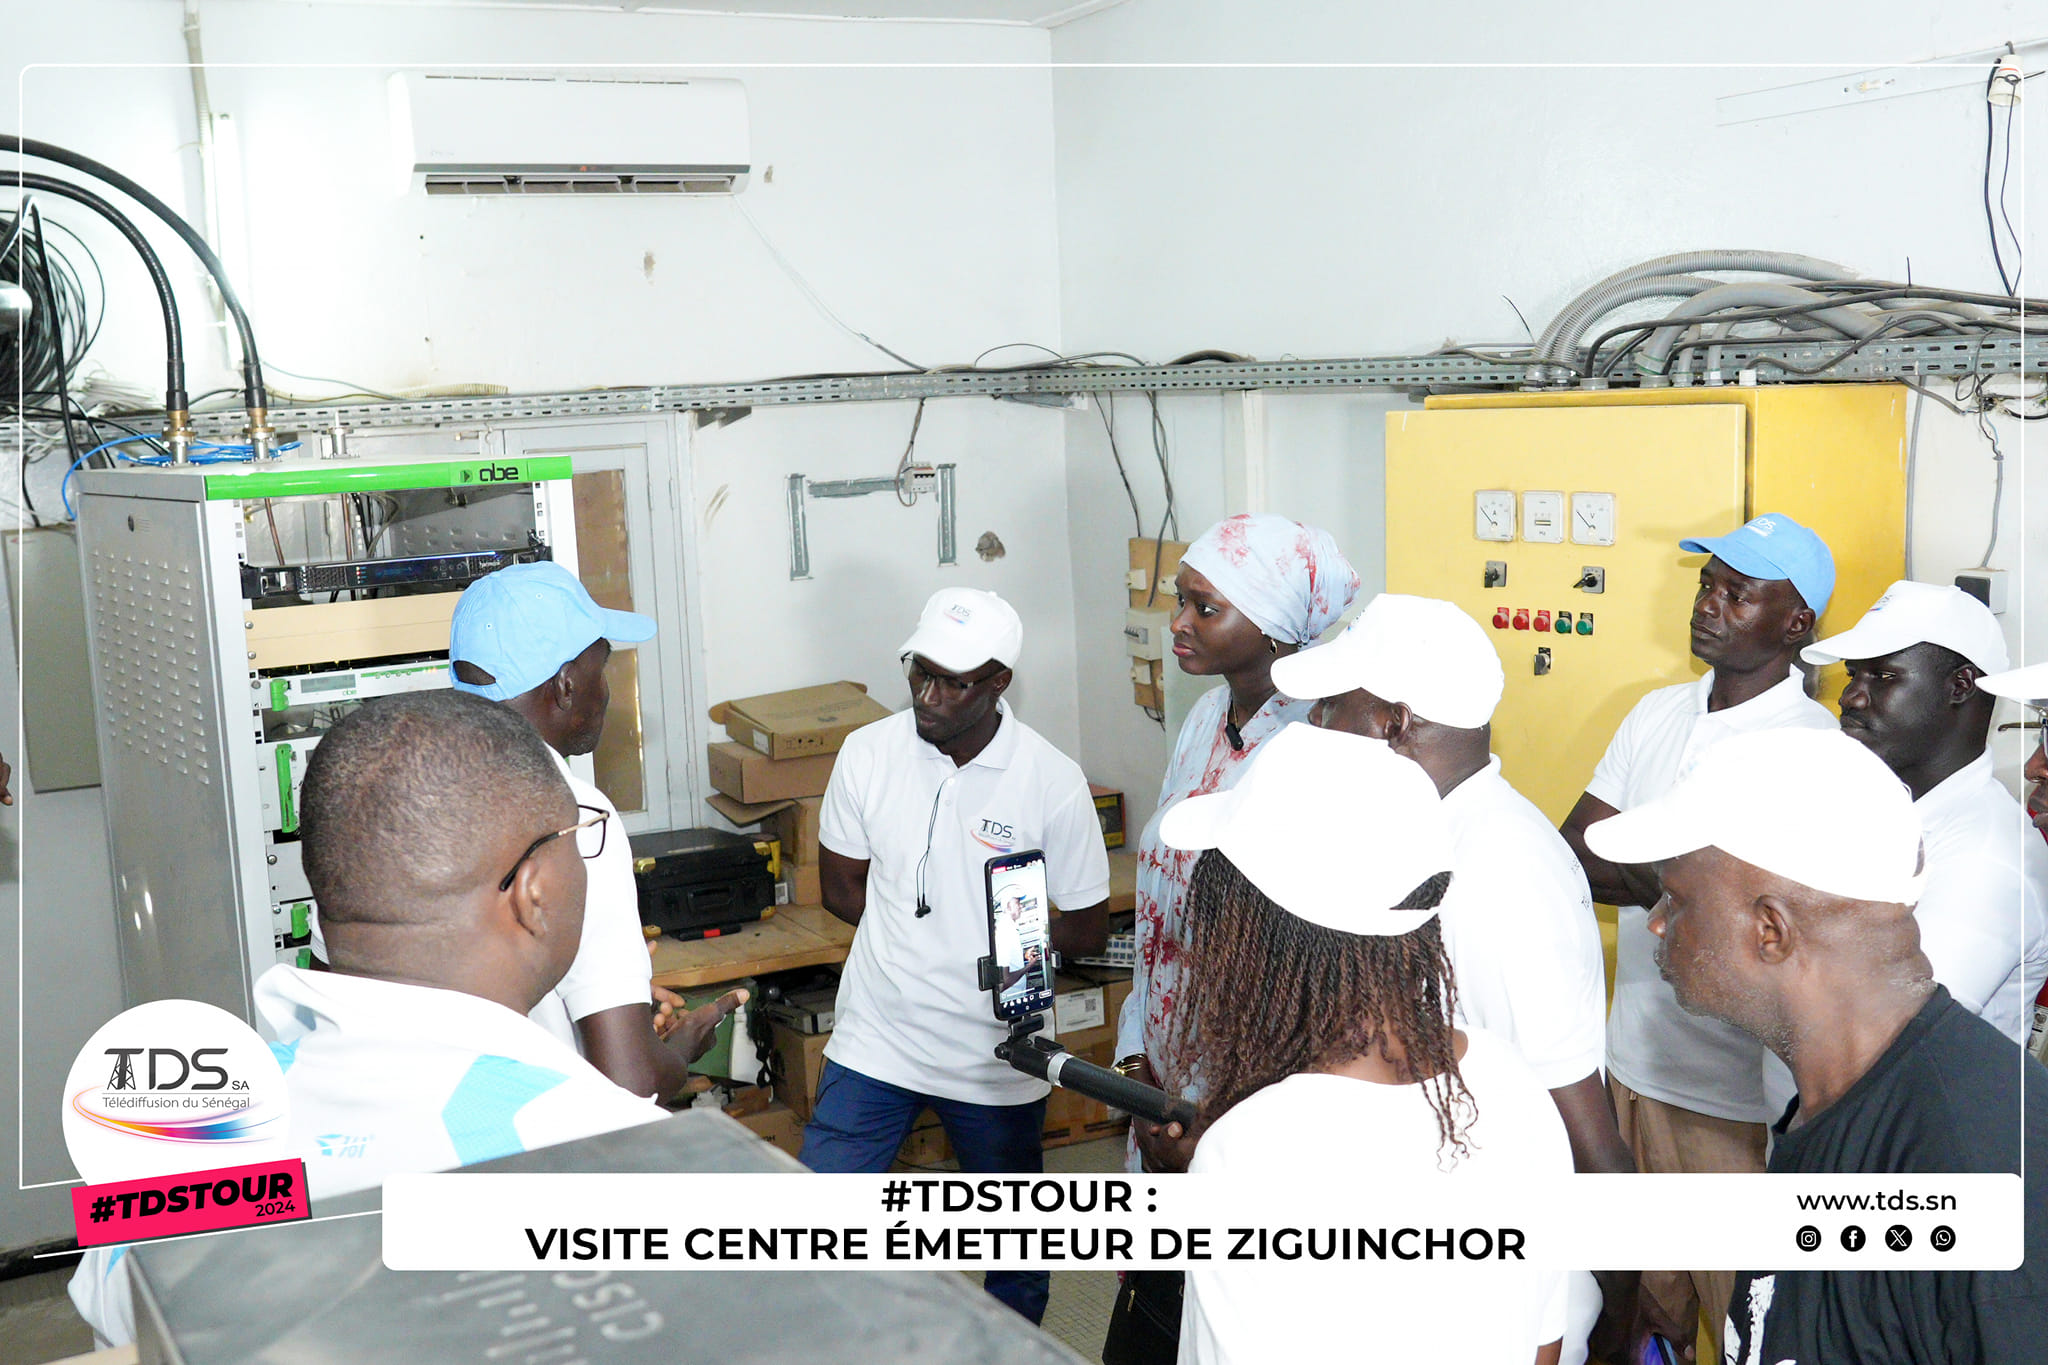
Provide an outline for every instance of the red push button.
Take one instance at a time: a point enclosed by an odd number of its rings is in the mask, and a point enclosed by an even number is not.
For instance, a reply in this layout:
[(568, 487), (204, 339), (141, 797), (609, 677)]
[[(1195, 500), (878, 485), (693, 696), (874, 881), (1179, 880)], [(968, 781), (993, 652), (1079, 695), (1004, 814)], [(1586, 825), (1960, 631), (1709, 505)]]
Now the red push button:
[(1515, 609), (1512, 620), (1512, 629), (1523, 631), (1530, 629), (1530, 611), (1526, 609)]
[(1542, 632), (1549, 632), (1551, 628), (1551, 612), (1546, 609), (1539, 609), (1534, 614), (1533, 629)]
[(1495, 629), (1504, 630), (1510, 628), (1510, 616), (1509, 609), (1505, 606), (1497, 608), (1492, 618), (1492, 624)]

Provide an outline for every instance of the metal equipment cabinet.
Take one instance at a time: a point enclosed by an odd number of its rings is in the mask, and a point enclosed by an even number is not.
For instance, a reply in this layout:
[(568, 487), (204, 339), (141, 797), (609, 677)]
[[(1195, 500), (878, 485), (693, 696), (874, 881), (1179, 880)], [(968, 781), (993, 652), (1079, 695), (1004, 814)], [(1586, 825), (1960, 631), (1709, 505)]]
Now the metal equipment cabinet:
[(297, 853), (297, 791), (307, 756), (346, 703), (447, 683), (448, 625), (458, 593), (383, 587), (252, 597), (246, 569), (529, 550), (537, 546), (574, 573), (578, 564), (569, 456), (493, 456), (442, 437), (403, 455), (342, 460), (293, 457), (262, 463), (86, 471), (77, 476), (80, 548), (125, 1002), (184, 996), (251, 1018), (253, 982), (273, 963), (299, 958), (310, 900)]

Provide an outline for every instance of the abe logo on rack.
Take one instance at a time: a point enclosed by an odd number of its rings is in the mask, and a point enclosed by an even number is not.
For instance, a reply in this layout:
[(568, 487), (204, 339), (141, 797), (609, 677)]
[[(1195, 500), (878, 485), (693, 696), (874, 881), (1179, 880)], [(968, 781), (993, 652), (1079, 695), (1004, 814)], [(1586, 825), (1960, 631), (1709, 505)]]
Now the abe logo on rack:
[(487, 464), (478, 468), (476, 476), (478, 482), (518, 482), (523, 480), (519, 466)]

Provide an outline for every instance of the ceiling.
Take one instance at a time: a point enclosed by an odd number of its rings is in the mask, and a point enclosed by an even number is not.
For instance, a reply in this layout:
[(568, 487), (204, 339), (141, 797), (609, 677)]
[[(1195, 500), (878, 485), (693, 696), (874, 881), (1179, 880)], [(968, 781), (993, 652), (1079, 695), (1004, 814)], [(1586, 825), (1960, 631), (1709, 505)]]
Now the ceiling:
[[(729, 14), (752, 16), (978, 23), (1050, 28), (1118, 4), (1123, 0), (494, 0), (503, 6), (657, 13)], [(436, 4), (447, 0), (398, 0), (402, 3)], [(369, 3), (392, 3), (388, 0), (363, 0)]]

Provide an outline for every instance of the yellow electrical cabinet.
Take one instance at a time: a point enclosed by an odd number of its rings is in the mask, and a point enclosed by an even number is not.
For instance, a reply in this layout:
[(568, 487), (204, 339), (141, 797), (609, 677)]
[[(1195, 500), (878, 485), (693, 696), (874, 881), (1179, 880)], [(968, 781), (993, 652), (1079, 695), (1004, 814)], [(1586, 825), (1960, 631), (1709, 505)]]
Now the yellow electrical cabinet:
[[(1780, 511), (1815, 529), (1832, 549), (1839, 577), (1821, 633), (1844, 630), (1904, 571), (1906, 389), (1889, 383), (1436, 397), (1422, 411), (1389, 414), (1386, 446), (1386, 589), (1454, 600), (1483, 625), (1499, 649), (1508, 681), (1493, 723), (1493, 744), (1506, 776), (1556, 823), (1570, 811), (1626, 711), (1651, 688), (1701, 676), (1706, 667), (1690, 657), (1688, 619), (1702, 557), (1679, 551), (1681, 538), (1724, 534), (1759, 512)], [(1824, 699), (1840, 694), (1840, 668), (1821, 678)]]

